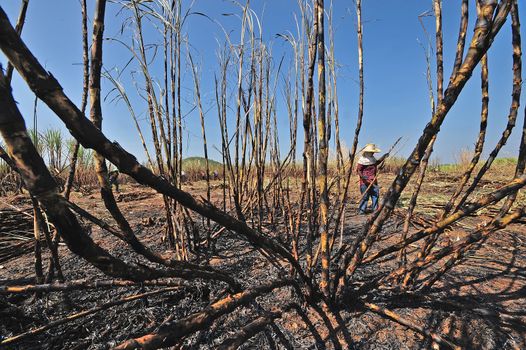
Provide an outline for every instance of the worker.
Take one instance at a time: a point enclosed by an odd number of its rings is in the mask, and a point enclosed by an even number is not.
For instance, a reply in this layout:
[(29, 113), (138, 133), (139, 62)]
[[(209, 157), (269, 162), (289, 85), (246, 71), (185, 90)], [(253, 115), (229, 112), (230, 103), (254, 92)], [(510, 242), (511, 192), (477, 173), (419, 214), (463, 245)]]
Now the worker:
[[(374, 153), (378, 153), (382, 151), (374, 144), (370, 143), (363, 148), (361, 155), (358, 160), (356, 169), (359, 176), (360, 190), (362, 197), (359, 206), (359, 214), (365, 214), (369, 212), (374, 212), (378, 209), (379, 189), (377, 178), (378, 167), (387, 157), (390, 153), (387, 153), (378, 159), (374, 158)], [(368, 211), (367, 206), (368, 208), (369, 197), (371, 200), (371, 210)]]
[(119, 187), (119, 180), (118, 182), (119, 171), (117, 170), (113, 170), (115, 171), (110, 171), (109, 174), (108, 173), (110, 187), (112, 187), (114, 185), (116, 189), (117, 194), (118, 193), (120, 192)]

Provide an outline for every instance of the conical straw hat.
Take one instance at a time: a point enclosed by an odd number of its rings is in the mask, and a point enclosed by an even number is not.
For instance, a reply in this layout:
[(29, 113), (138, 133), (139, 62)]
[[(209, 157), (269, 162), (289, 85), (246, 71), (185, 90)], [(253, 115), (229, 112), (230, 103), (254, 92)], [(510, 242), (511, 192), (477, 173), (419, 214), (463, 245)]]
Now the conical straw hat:
[(362, 153), (365, 152), (367, 152), (378, 153), (382, 151), (374, 144), (370, 143), (369, 144), (365, 144), (367, 145), (363, 148)]

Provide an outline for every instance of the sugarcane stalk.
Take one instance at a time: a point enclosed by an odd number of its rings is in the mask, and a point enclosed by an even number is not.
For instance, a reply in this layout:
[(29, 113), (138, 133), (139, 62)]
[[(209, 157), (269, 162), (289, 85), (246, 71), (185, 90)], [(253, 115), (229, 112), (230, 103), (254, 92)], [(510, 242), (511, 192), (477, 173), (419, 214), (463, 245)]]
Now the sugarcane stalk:
[[(81, 3), (82, 27), (82, 34), (83, 66), (83, 90), (80, 110), (84, 113), (87, 105), (87, 101), (89, 85), (89, 50), (88, 45), (87, 22), (87, 7), (86, 0), (82, 0)], [(71, 190), (74, 180), (78, 158), (78, 154), (80, 146), (79, 142), (76, 139), (73, 148), (71, 151), (70, 162), (70, 168), (63, 193), (66, 200), (69, 200)]]
[(487, 126), (489, 99), (488, 65), (487, 55), (484, 55), (481, 61), (481, 79), (482, 101), (481, 115), (479, 132), (473, 156), (458, 185), (454, 193), (449, 200), (441, 214), (441, 218), (449, 214), (460, 194), (471, 177), (473, 171), (478, 163), (483, 150), (485, 139)]
[(312, 121), (313, 99), (313, 82), (314, 68), (316, 60), (316, 51), (318, 37), (317, 33), (318, 21), (318, 16), (314, 14), (312, 32), (309, 31), (307, 84), (304, 110), (303, 115), (304, 142), (303, 157), (303, 169), (302, 192), (306, 193), (306, 201), (305, 206), (308, 211), (307, 217), (309, 230), (306, 236), (306, 259), (308, 268), (306, 272), (307, 276), (311, 276), (312, 256), (312, 243), (314, 234), (311, 219), (314, 215), (314, 199), (311, 194), (311, 188), (315, 185), (312, 181), (313, 173), (314, 158), (312, 138)]
[[(25, 21), (29, 0), (22, 0), (21, 2), (21, 6), (19, 12), (15, 29), (18, 35), (21, 35)], [(12, 79), (13, 69), (13, 65), (9, 62), (7, 63), (6, 74), (6, 78), (8, 83), (10, 84)]]
[[(442, 25), (442, 0), (433, 0), (433, 7), (435, 18), (435, 30), (436, 62), (436, 72), (437, 86), (436, 90), (437, 100), (437, 105), (441, 105), (443, 98), (443, 48)], [(429, 144), (420, 163), (420, 170), (415, 189), (411, 198), (404, 224), (404, 232), (402, 240), (405, 240), (410, 220), (417, 203), (417, 199), (420, 191), (421, 186), (424, 180), (429, 160), (432, 153), (434, 144), (438, 136), (435, 133)], [(421, 250), (421, 254), (425, 254), (430, 249), (436, 238), (432, 237), (428, 237)], [(433, 102), (431, 106), (432, 115), (435, 115), (435, 105)], [(405, 251), (401, 250), (401, 260), (405, 260)], [(432, 98), (433, 94), (430, 86), (430, 97)], [(429, 72), (428, 74), (428, 84), (431, 85), (430, 83)], [(427, 59), (428, 67), (428, 72), (429, 70), (429, 59)]]

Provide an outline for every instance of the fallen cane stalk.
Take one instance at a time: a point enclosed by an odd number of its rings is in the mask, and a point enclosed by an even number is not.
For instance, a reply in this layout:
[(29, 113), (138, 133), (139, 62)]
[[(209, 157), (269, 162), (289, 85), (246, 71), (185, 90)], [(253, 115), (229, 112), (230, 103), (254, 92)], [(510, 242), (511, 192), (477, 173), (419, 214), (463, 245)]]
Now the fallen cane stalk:
[(13, 344), (29, 337), (35, 336), (44, 332), (52, 328), (69, 322), (95, 313), (106, 309), (132, 301), (154, 295), (168, 292), (180, 290), (182, 287), (172, 287), (150, 292), (132, 295), (86, 310), (73, 314), (67, 316), (61, 319), (50, 322), (45, 325), (22, 333), (12, 337), (7, 338), (0, 342), (0, 347), (10, 344)]
[(233, 335), (222, 342), (217, 348), (219, 350), (233, 350), (237, 349), (248, 340), (264, 330), (277, 319), (281, 318), (283, 314), (290, 310), (294, 305), (290, 304), (285, 307), (281, 309), (273, 310), (262, 315), (258, 317), (243, 327), (237, 332)]
[(183, 287), (184, 283), (178, 280), (172, 281), (168, 280), (164, 281), (146, 281), (138, 283), (133, 281), (117, 280), (108, 280), (94, 281), (94, 282), (86, 280), (76, 280), (63, 283), (57, 283), (29, 285), (0, 286), (0, 294), (17, 294), (21, 293), (44, 292), (70, 291), (74, 290), (95, 289), (101, 288), (122, 287), (147, 286), (149, 287), (158, 286), (172, 286)]
[(375, 313), (379, 315), (387, 318), (395, 322), (405, 326), (414, 331), (432, 339), (437, 343), (441, 345), (446, 346), (453, 349), (461, 349), (461, 347), (455, 344), (445, 337), (437, 334), (433, 332), (427, 330), (423, 327), (409, 320), (404, 318), (396, 313), (388, 309), (382, 307), (376, 304), (364, 302), (362, 305), (366, 308)]

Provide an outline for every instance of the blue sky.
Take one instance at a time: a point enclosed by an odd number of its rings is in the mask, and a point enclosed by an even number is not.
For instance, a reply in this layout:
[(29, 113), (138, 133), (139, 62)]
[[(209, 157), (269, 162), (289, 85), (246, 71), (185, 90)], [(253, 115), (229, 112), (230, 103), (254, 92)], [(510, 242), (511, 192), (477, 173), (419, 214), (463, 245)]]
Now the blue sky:
[[(413, 148), (430, 115), (424, 51), (420, 43), (427, 43), (417, 15), (431, 9), (431, 0), (363, 0), (365, 95), (364, 120), (360, 143), (374, 142), (385, 149), (400, 136), (404, 137), (404, 147), (398, 155), (407, 155)], [(31, 0), (22, 38), (36, 57), (61, 83), (67, 95), (79, 105), (82, 87), (80, 3), (72, 0), (37, 1)], [(351, 144), (356, 121), (358, 101), (358, 81), (356, 22), (353, 0), (334, 0), (335, 54), (339, 65), (338, 76), (338, 93), (340, 109), (341, 137), (347, 146)], [(189, 17), (184, 29), (190, 43), (192, 55), (199, 64), (208, 140), (210, 145), (220, 148), (220, 134), (218, 129), (214, 92), (214, 74), (218, 72), (217, 57), (218, 43), (224, 43), (224, 34), (217, 24), (202, 16), (194, 15)], [(453, 162), (460, 149), (472, 149), (477, 135), (480, 115), (480, 69), (476, 70), (444, 123), (435, 148), (435, 158), (442, 162)], [(486, 152), (493, 148), (506, 124), (511, 96), (511, 30), (507, 21), (490, 50), (489, 59), (490, 85), (490, 109)], [(263, 37), (272, 50), (276, 66), (282, 56), (286, 67), (290, 63), (292, 51), (289, 44), (275, 35), (289, 31), (296, 32), (294, 14), (299, 12), (296, 0), (251, 0), (251, 7), (258, 15), (263, 25)], [(113, 37), (130, 44), (133, 30), (125, 27), (121, 33), (123, 19), (130, 15), (115, 3), (108, 3), (104, 47), (104, 66), (109, 70), (122, 67), (131, 55)], [(143, 152), (132, 121), (124, 104), (111, 102), (109, 97), (103, 105), (104, 130), (110, 139), (118, 141), (122, 146), (144, 160)], [(185, 156), (203, 155), (198, 112), (193, 110), (192, 75), (184, 61), (183, 92), (185, 120)], [(240, 9), (230, 1), (216, 0), (196, 0), (192, 11), (204, 13), (225, 27), (234, 42), (239, 42), (241, 24), (238, 17), (222, 15), (227, 13), (240, 15)], [(444, 1), (443, 10), (444, 44), (444, 71), (446, 84), (451, 71), (459, 23), (460, 0)], [(13, 92), (30, 128), (32, 124), (33, 96), (23, 81), (15, 74), (13, 82)], [(277, 96), (277, 111), (282, 147), (288, 148), (288, 122), (283, 90), (278, 83)], [(516, 129), (500, 156), (513, 156), (517, 154), (519, 138), (523, 122), (523, 96)], [(64, 129), (59, 119), (40, 102), (38, 107), (39, 129), (58, 127)], [(146, 103), (133, 92), (133, 84), (129, 76), (125, 81), (137, 113), (144, 117), (147, 107)], [(2, 0), (1, 5), (12, 22), (16, 21), (20, 2), (13, 0)], [(162, 38), (149, 26), (146, 39), (150, 43), (160, 43)], [(424, 21), (429, 32), (433, 33), (434, 19), (428, 16)], [(475, 11), (472, 6), (468, 40), (471, 36)], [(103, 85), (103, 94), (110, 93), (111, 87), (106, 81)], [(88, 15), (92, 18), (94, 1), (89, 1)], [(220, 159), (219, 152), (211, 149), (211, 158)], [(154, 67), (158, 80), (162, 79), (161, 71)], [(5, 66), (5, 58), (0, 54), (0, 62)], [(331, 1), (325, 0), (327, 7)]]

